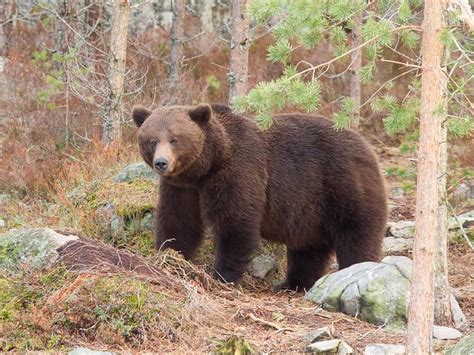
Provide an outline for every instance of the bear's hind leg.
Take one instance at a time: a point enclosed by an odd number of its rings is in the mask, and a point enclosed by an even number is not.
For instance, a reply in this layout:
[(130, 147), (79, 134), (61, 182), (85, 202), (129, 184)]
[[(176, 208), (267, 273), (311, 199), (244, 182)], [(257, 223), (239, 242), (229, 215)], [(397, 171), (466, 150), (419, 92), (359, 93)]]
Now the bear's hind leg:
[(370, 229), (372, 228), (360, 228), (349, 231), (339, 233), (337, 238), (334, 238), (334, 246), (340, 270), (361, 262), (371, 261), (378, 262), (381, 258), (381, 248), (383, 237), (383, 235), (381, 231)]
[(278, 288), (284, 288), (298, 291), (309, 290), (319, 278), (325, 274), (327, 270), (332, 253), (331, 249), (326, 246), (316, 248), (312, 248), (301, 250), (292, 250), (287, 248), (287, 262), (288, 268), (286, 281)]

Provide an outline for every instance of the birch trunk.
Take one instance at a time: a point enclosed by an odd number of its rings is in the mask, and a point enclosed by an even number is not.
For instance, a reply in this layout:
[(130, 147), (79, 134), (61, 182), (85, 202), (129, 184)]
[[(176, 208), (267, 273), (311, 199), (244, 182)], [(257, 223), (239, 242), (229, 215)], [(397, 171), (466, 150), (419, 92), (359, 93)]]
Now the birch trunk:
[[(360, 122), (361, 91), (361, 86), (359, 74), (360, 70), (362, 66), (362, 53), (360, 48), (351, 53), (351, 58), (350, 85), (350, 96), (353, 100), (355, 104), (355, 116), (353, 122), (353, 126), (357, 128)], [(362, 25), (362, 12), (360, 11), (354, 16), (354, 23), (351, 36), (352, 36), (351, 45), (352, 49), (357, 48), (361, 43), (361, 39), (360, 28)]]
[(110, 52), (108, 72), (109, 93), (106, 99), (104, 114), (103, 141), (106, 146), (115, 141), (121, 139), (121, 124), (123, 117), (123, 106), (122, 99), (124, 88), (125, 62), (126, 58), (127, 40), (130, 5), (129, 0), (114, 0), (113, 5), (110, 44)]
[(250, 42), (249, 37), (249, 16), (247, 10), (248, 0), (233, 0), (232, 5), (232, 34), (230, 54), (230, 70), (228, 74), (229, 88), (229, 104), (231, 105), (234, 98), (247, 92), (248, 80), (248, 63)]
[(169, 94), (171, 103), (176, 103), (177, 100), (182, 89), (181, 82), (182, 84), (182, 69), (184, 53), (184, 47), (183, 43), (184, 35), (184, 24), (186, 0), (174, 0), (172, 5), (173, 7), (173, 17), (171, 31), (171, 45), (170, 52), (169, 75)]
[(436, 253), (438, 245), (437, 238), (440, 194), (438, 186), (439, 178), (441, 144), (443, 140), (442, 122), (443, 118), (438, 115), (440, 107), (443, 107), (443, 86), (444, 82), (442, 68), (443, 45), (441, 41), (441, 34), (443, 27), (443, 20), (444, 2), (437, 0), (426, 0), (424, 10), (422, 52), (422, 78), (420, 120), (420, 139), (419, 143), (416, 206), (416, 221), (415, 240), (413, 254), (413, 278), (408, 318), (407, 341), (407, 354), (431, 354), (434, 300), (434, 277)]

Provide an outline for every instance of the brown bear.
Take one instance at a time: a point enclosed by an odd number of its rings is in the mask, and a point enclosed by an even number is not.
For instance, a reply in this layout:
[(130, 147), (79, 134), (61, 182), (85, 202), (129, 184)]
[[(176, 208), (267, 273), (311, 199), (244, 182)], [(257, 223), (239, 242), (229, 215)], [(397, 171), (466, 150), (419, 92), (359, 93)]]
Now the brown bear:
[(145, 161), (160, 174), (158, 203), (155, 222), (156, 248), (172, 248), (179, 251), (188, 259), (193, 257), (203, 238), (204, 226), (211, 227), (215, 240), (214, 276), (226, 282), (239, 282), (262, 238), (286, 245), (288, 270), (286, 280), (281, 287), (292, 289), (309, 289), (326, 271), (331, 256), (335, 251), (340, 269), (361, 262), (379, 260), (387, 216), (387, 207), (384, 183), (375, 154), (365, 140), (353, 130), (335, 131), (331, 121), (322, 117), (300, 114), (274, 115), (274, 123), (270, 129), (261, 131), (253, 119), (233, 113), (229, 106), (201, 104), (197, 106), (180, 106), (162, 107), (151, 111), (142, 106), (134, 106), (133, 119), (139, 128), (138, 137), (140, 151)]

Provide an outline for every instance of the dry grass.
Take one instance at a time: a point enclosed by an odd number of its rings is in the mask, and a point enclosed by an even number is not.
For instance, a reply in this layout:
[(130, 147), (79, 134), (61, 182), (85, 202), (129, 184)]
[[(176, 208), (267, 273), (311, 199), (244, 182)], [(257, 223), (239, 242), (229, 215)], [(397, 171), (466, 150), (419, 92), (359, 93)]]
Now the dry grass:
[[(395, 334), (341, 314), (329, 313), (321, 310), (313, 304), (303, 300), (300, 294), (274, 294), (269, 291), (255, 291), (253, 282), (245, 282), (237, 287), (219, 283), (210, 278), (204, 270), (184, 261), (176, 253), (162, 253), (154, 263), (166, 272), (152, 277), (135, 272), (114, 272), (97, 269), (93, 272), (76, 273), (59, 268), (53, 276), (49, 275), (47, 279), (42, 274), (35, 274), (16, 282), (23, 283), (19, 298), (29, 293), (40, 294), (33, 301), (18, 307), (12, 321), (4, 323), (0, 338), (5, 351), (10, 347), (20, 350), (46, 349), (52, 335), (59, 338), (53, 348), (82, 345), (90, 347), (120, 351), (151, 351), (208, 352), (216, 350), (227, 339), (233, 337), (243, 338), (255, 352), (294, 351), (304, 351), (306, 345), (301, 338), (310, 330), (326, 325), (333, 326), (337, 337), (343, 339), (356, 348), (362, 349), (365, 344), (383, 341), (394, 343), (403, 342), (403, 334)], [(28, 333), (29, 343), (18, 335), (18, 326)], [(54, 281), (54, 288), (46, 287)]]

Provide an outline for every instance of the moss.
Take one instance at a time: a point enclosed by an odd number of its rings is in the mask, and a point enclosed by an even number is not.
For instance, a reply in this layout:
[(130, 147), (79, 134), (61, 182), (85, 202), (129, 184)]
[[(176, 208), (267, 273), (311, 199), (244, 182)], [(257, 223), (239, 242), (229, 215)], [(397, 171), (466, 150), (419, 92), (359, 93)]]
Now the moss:
[(219, 341), (217, 348), (214, 353), (215, 354), (223, 355), (246, 354), (250, 354), (254, 352), (252, 348), (248, 342), (243, 338), (235, 336), (231, 336), (223, 341)]
[[(407, 298), (405, 292), (400, 292), (400, 290), (405, 290), (410, 288), (408, 280), (401, 280), (408, 285), (403, 285), (394, 277), (391, 279), (383, 279), (371, 281), (369, 289), (361, 295), (361, 318), (371, 323), (382, 325), (387, 324), (392, 330), (404, 328), (406, 321)], [(388, 280), (392, 280), (387, 285)]]
[(157, 187), (156, 182), (147, 180), (133, 180), (135, 181), (124, 183), (118, 183), (104, 182), (104, 183), (97, 192), (95, 197), (98, 204), (101, 205), (109, 203), (116, 207), (116, 212), (121, 216), (126, 218), (129, 217), (134, 218), (152, 210), (157, 198)]

